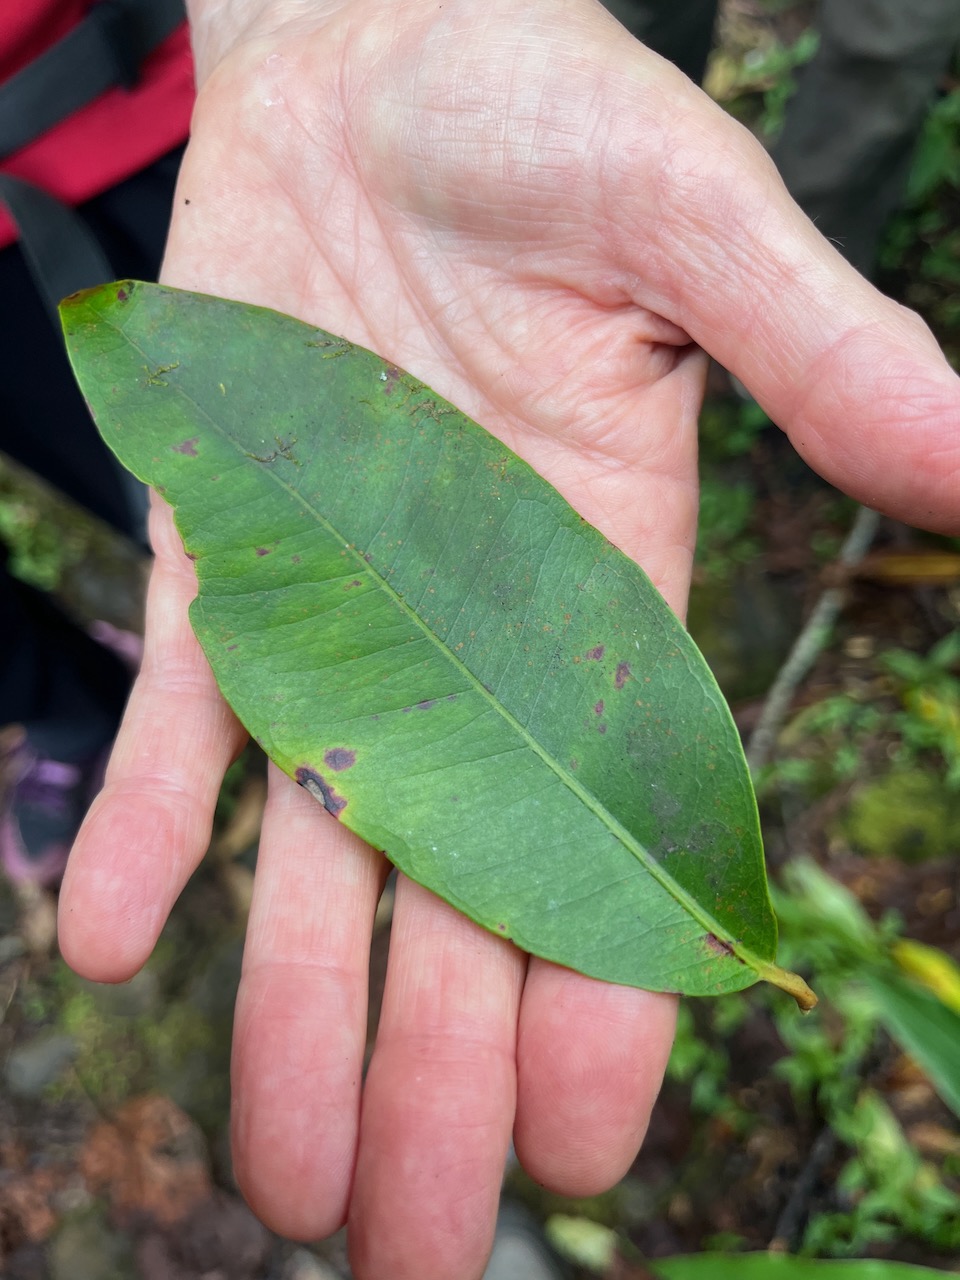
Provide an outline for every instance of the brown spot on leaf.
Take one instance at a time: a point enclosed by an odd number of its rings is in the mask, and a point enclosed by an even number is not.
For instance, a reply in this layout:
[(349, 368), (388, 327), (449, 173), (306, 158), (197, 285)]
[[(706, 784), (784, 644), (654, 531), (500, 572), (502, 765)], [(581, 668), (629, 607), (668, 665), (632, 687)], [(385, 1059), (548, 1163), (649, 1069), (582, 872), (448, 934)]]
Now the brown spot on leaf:
[(328, 767), (337, 772), (348, 769), (356, 763), (356, 754), (354, 750), (342, 747), (338, 747), (325, 751), (324, 760)]
[(172, 451), (176, 452), (183, 455), (193, 457), (197, 457), (197, 445), (199, 441), (199, 436), (188, 439), (178, 444), (171, 446)]
[(306, 766), (296, 769), (295, 779), (299, 785), (303, 787), (321, 803), (328, 813), (337, 818), (348, 803), (346, 799), (335, 792), (320, 774)]
[(605, 646), (601, 644), (589, 650), (584, 656), (589, 660), (599, 661), (603, 658), (605, 651)]
[(623, 661), (617, 664), (614, 680), (615, 687), (618, 691), (623, 688), (626, 682), (631, 677), (631, 669), (627, 662)]
[(735, 957), (735, 953), (732, 944), (719, 938), (712, 933), (708, 933), (704, 939), (708, 949), (718, 956)]

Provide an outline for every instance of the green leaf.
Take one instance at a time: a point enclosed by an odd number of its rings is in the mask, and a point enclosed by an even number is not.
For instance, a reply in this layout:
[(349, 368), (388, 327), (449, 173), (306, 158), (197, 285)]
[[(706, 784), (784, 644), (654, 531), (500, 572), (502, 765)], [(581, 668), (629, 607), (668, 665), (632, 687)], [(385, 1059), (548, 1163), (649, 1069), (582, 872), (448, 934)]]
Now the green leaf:
[(877, 1260), (857, 1260), (823, 1261), (778, 1254), (756, 1253), (744, 1255), (705, 1254), (670, 1258), (649, 1263), (648, 1267), (659, 1280), (925, 1280), (948, 1273), (902, 1263)]
[(170, 500), (201, 586), (190, 617), (225, 697), (268, 754), (332, 813), (422, 883), (491, 930), (530, 951), (600, 978), (662, 990), (718, 995), (769, 977), (809, 1004), (806, 984), (774, 967), (775, 923), (767, 894), (755, 802), (735, 727), (716, 684), (691, 640), (641, 570), (581, 519), (530, 467), (410, 375), (347, 342), (272, 311), (127, 281), (73, 296), (61, 309), (71, 358), (102, 433), (124, 464)]
[(553, 1214), (544, 1223), (544, 1234), (557, 1253), (580, 1267), (605, 1276), (616, 1263), (618, 1237), (616, 1231), (586, 1218), (563, 1214)]
[(945, 1103), (960, 1117), (960, 1016), (933, 994), (894, 974), (880, 971), (864, 975), (874, 999), (878, 1015), (890, 1034), (919, 1065)]

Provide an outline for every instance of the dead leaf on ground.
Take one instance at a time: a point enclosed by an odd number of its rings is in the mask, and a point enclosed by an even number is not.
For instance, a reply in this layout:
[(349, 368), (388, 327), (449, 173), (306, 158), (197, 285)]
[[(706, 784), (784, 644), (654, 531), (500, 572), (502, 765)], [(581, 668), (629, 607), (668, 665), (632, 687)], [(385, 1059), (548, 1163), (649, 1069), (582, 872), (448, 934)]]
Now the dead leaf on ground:
[(921, 1121), (909, 1126), (906, 1130), (908, 1140), (921, 1156), (936, 1158), (948, 1156), (960, 1156), (960, 1135), (947, 1129), (941, 1125), (931, 1121)]
[(113, 1120), (98, 1124), (91, 1132), (81, 1153), (80, 1167), (92, 1192), (106, 1195), (115, 1213), (122, 1220), (136, 1221), (149, 1220), (165, 1227), (180, 1222), (211, 1194), (212, 1186), (205, 1140), (197, 1125), (167, 1097), (151, 1096), (131, 1100), (118, 1110)]
[(895, 585), (914, 586), (948, 586), (960, 581), (960, 553), (932, 548), (907, 551), (879, 550), (866, 555), (854, 569), (855, 576)]
[(53, 1165), (29, 1171), (19, 1171), (0, 1183), (0, 1260), (6, 1251), (11, 1251), (26, 1243), (38, 1243), (46, 1239), (55, 1228), (58, 1218), (52, 1203), (55, 1193), (65, 1180), (65, 1171)]

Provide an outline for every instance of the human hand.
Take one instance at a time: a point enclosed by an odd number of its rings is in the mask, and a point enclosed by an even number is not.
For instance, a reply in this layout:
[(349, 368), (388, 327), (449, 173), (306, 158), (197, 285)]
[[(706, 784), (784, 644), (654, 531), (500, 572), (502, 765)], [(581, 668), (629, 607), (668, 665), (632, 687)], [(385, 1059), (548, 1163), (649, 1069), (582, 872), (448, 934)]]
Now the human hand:
[[(924, 327), (853, 273), (792, 205), (759, 147), (672, 68), (641, 48), (590, 0), (530, 6), (515, 0), (225, 0), (192, 4), (202, 90), (180, 184), (163, 278), (172, 284), (275, 307), (350, 338), (412, 371), (519, 452), (617, 545), (637, 559), (680, 614), (689, 584), (696, 511), (696, 421), (707, 349), (741, 378), (814, 466), (857, 498), (929, 527), (958, 528), (958, 384)], [(360, 1107), (369, 939), (386, 864), (286, 779), (272, 773), (235, 1028), (234, 1131), (237, 1174), (256, 1212), (287, 1236), (320, 1237), (348, 1216), (357, 1277), (476, 1277), (484, 1267), (509, 1133), (532, 1176), (569, 1195), (599, 1191), (625, 1172), (642, 1137), (670, 1046), (673, 999), (614, 987), (526, 957), (407, 881), (399, 886), (381, 1024)], [(155, 551), (145, 661), (101, 794), (80, 834), (62, 891), (61, 936), (65, 957), (89, 977), (121, 981), (144, 961), (179, 890), (206, 848), (220, 777), (243, 741), (185, 621), (196, 582), (162, 503), (153, 512)]]

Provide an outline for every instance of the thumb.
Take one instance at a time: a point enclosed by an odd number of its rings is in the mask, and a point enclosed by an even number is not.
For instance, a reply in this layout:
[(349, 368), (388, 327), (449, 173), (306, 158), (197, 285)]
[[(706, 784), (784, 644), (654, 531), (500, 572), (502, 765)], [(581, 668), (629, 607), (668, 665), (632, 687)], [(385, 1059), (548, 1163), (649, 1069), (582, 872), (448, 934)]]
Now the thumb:
[(668, 78), (672, 111), (661, 113), (658, 181), (634, 182), (618, 227), (627, 266), (644, 284), (636, 301), (670, 318), (744, 383), (772, 419), (787, 432), (797, 450), (820, 474), (860, 502), (922, 527), (960, 533), (960, 382), (920, 318), (882, 295), (845, 261), (793, 202), (761, 145), (683, 77)]

